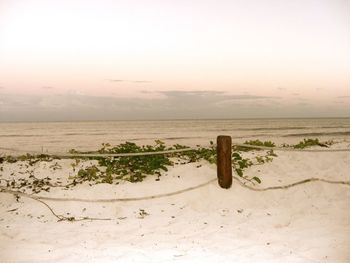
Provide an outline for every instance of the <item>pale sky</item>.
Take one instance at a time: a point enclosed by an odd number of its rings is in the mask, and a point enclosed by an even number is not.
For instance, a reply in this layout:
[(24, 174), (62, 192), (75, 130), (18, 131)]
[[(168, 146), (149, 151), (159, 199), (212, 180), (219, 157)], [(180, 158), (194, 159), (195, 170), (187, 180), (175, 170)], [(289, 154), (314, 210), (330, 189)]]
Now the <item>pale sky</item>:
[(147, 0), (127, 0), (121, 1), (89, 0), (0, 0), (0, 121), (91, 120), (201, 118), (319, 117), (350, 117), (350, 0)]

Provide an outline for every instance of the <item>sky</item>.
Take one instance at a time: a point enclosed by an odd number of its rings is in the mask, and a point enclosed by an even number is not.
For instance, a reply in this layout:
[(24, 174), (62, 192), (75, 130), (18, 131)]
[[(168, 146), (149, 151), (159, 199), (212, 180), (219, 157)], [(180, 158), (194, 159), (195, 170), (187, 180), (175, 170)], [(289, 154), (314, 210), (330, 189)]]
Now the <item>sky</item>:
[(176, 0), (128, 0), (122, 1), (90, 0), (0, 0), (0, 121), (42, 121), (160, 119), (255, 118), (322, 117), (350, 117), (350, 0)]

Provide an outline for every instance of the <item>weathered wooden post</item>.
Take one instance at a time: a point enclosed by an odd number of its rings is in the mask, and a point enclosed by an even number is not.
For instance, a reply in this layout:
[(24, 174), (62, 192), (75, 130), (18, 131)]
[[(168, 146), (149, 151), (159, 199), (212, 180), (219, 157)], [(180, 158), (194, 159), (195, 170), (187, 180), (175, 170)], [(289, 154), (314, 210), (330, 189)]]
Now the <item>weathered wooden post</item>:
[(221, 135), (217, 137), (217, 172), (218, 182), (220, 186), (221, 187), (227, 189), (231, 187), (232, 183), (232, 162), (231, 158), (232, 146), (232, 140), (231, 136), (225, 136)]

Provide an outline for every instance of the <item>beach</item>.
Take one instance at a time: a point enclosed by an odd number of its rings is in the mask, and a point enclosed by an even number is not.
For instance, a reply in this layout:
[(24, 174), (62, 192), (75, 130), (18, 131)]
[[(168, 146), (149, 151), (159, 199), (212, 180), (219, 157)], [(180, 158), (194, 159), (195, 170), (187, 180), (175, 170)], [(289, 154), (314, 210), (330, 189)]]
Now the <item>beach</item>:
[(142, 1), (66, 0), (0, 0), (0, 263), (166, 263), (170, 262), (191, 263), (350, 263), (350, 1), (342, 0), (263, 1), (259, 0)]
[[(261, 183), (245, 181), (235, 175), (231, 189), (221, 189), (216, 179), (216, 165), (203, 161), (171, 166), (159, 176), (147, 176), (142, 182), (134, 183), (123, 181), (117, 184), (93, 184), (86, 182), (67, 189), (63, 187), (51, 187), (49, 191), (42, 191), (33, 195), (49, 199), (42, 199), (52, 210), (37, 200), (7, 192), (1, 192), (0, 213), (0, 262), (350, 262), (350, 186), (341, 182), (350, 182), (350, 164), (349, 151), (337, 152), (336, 149), (350, 149), (350, 142), (344, 134), (334, 138), (334, 143), (327, 148), (313, 146), (307, 149), (329, 151), (327, 152), (277, 151), (272, 161), (249, 167), (243, 173), (247, 178), (260, 177)], [(28, 178), (32, 175), (39, 179), (49, 178), (53, 181), (67, 182), (76, 174), (79, 167), (94, 164), (94, 161), (86, 160), (73, 167), (74, 159), (55, 160), (36, 162), (29, 166), (28, 160), (14, 162), (2, 162), (1, 167), (2, 187), (15, 178)], [(277, 186), (286, 186), (311, 178), (317, 178), (326, 181), (312, 181), (281, 189), (265, 189)], [(254, 150), (243, 154), (252, 159), (266, 151)], [(278, 142), (288, 138), (265, 133), (267, 139), (274, 135)], [(293, 140), (298, 141), (304, 138), (295, 136)], [(348, 127), (343, 128), (340, 132), (346, 132)], [(249, 188), (266, 190), (255, 191)], [(27, 194), (34, 194), (27, 189)]]

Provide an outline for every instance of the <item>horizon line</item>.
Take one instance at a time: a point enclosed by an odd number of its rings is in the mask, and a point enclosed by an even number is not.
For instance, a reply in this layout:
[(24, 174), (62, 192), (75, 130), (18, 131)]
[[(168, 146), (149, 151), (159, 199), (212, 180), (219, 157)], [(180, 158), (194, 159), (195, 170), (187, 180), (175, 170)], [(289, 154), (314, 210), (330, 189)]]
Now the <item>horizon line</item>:
[(25, 120), (3, 121), (0, 120), (0, 123), (40, 123), (75, 122), (81, 123), (84, 122), (139, 122), (164, 121), (219, 121), (242, 120), (288, 120), (286, 119), (294, 120), (298, 119), (302, 120), (313, 119), (350, 119), (350, 116), (346, 117), (336, 117), (331, 117), (257, 117), (235, 118), (172, 118), (150, 119), (116, 119), (94, 120)]

